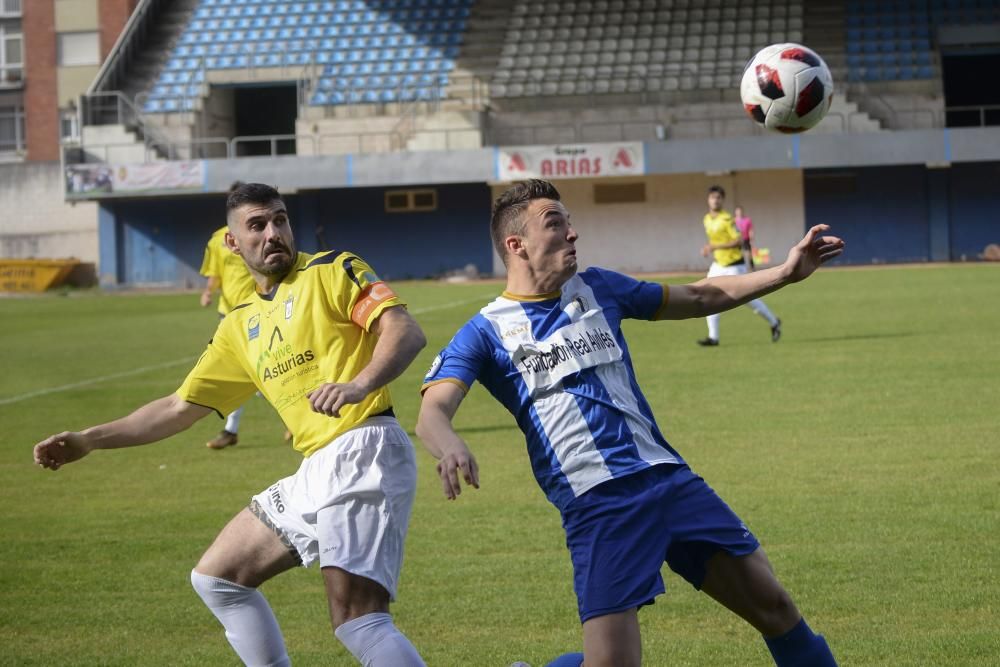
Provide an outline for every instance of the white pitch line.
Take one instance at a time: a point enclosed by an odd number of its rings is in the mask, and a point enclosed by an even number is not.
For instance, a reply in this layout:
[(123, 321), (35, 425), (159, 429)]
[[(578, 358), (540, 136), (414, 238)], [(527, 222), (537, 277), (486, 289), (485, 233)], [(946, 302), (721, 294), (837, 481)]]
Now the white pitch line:
[(150, 371), (192, 362), (193, 357), (186, 358), (138, 368), (118, 373), (101, 376), (60, 386), (43, 389), (7, 398), (0, 399), (0, 405), (6, 405), (36, 397), (65, 391), (110, 380), (137, 375)]
[(467, 299), (447, 303), (409, 311), (415, 315), (440, 310), (446, 309), (475, 302), (480, 302), (486, 299), (497, 296), (496, 292)]
[[(146, 366), (108, 375), (100, 376), (64, 385), (42, 389), (6, 398), (0, 398), (0, 406), (15, 403), (37, 397), (61, 392), (110, 380), (139, 375), (149, 371), (161, 369), (192, 362), (197, 357), (184, 358), (158, 364)], [(474, 298), (437, 305), (411, 311), (413, 315), (446, 309), (489, 298), (493, 294)]]

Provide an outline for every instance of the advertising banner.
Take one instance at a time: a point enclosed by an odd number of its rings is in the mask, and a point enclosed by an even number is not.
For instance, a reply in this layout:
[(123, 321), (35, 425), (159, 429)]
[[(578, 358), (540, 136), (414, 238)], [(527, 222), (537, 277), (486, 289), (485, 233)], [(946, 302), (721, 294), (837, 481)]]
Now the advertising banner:
[(500, 181), (514, 181), (535, 178), (550, 180), (570, 178), (600, 178), (604, 177), (642, 175), (645, 171), (643, 147), (642, 142), (621, 142), (615, 143), (581, 144), (546, 146), (509, 146), (499, 147), (497, 155), (498, 163), (496, 172)]

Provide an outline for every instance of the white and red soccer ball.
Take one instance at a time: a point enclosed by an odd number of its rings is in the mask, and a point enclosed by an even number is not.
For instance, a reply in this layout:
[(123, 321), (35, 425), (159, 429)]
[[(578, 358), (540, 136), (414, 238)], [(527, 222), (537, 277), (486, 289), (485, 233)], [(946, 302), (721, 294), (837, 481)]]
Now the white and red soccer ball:
[(793, 43), (770, 45), (762, 49), (748, 62), (742, 77), (740, 89), (741, 98), (747, 114), (756, 122), (767, 129), (784, 133), (796, 133), (803, 132), (817, 125), (827, 113), (831, 105), (834, 87), (830, 70), (819, 55), (807, 47)]

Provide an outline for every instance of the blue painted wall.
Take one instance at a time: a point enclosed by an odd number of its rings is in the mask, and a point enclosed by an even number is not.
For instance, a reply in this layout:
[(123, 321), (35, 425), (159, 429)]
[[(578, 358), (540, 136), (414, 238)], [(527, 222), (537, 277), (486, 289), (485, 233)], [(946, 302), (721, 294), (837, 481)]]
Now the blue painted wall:
[(805, 220), (807, 227), (817, 224), (829, 224), (833, 232), (847, 240), (847, 248), (839, 263), (860, 264), (892, 262), (915, 262), (928, 261), (930, 257), (930, 231), (928, 218), (926, 168), (921, 166), (881, 167), (820, 170), (807, 170), (804, 175)]
[(987, 244), (1000, 242), (1000, 163), (995, 162), (958, 163), (943, 169), (929, 169), (922, 165), (836, 169), (808, 170), (804, 172), (806, 227), (824, 222), (849, 242), (840, 263), (861, 264), (871, 263), (975, 260)]
[(976, 259), (988, 243), (1000, 243), (1000, 162), (954, 164), (950, 169), (949, 212), (951, 221), (950, 230), (950, 259)]
[[(421, 278), (440, 274), (473, 263), (483, 272), (491, 271), (492, 258), (488, 227), (490, 192), (485, 184), (438, 186), (438, 210), (429, 213), (384, 213), (384, 188), (362, 188), (307, 192), (285, 197), (299, 250), (315, 253), (323, 244), (328, 249), (349, 250), (368, 260), (385, 279)], [(103, 284), (165, 283), (187, 287), (200, 286), (205, 280), (198, 275), (205, 244), (212, 232), (224, 223), (224, 196), (210, 195), (148, 200), (105, 201), (99, 213)]]
[(481, 272), (487, 273), (492, 271), (492, 251), (489, 231), (490, 189), (484, 184), (435, 185), (438, 195), (438, 211), (407, 213), (385, 213), (384, 208), (384, 188), (359, 188), (322, 191), (300, 195), (301, 215), (313, 225), (322, 225), (329, 248), (353, 251), (370, 263), (383, 278), (390, 279), (419, 278), (436, 276), (471, 263)]

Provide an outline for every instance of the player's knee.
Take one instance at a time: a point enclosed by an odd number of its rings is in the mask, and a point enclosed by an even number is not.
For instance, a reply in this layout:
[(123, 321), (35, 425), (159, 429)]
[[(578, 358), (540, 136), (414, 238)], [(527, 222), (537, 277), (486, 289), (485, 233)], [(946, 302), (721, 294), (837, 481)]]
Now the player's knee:
[(387, 613), (389, 606), (389, 593), (379, 584), (372, 580), (348, 573), (338, 568), (331, 567), (323, 569), (331, 621), (335, 629), (348, 622), (371, 613)]
[(256, 589), (243, 586), (224, 579), (200, 573), (194, 568), (190, 577), (192, 586), (208, 607), (213, 608), (234, 604), (253, 594)]
[(797, 623), (800, 617), (798, 610), (790, 596), (783, 588), (779, 588), (771, 594), (758, 609), (758, 629), (766, 636), (775, 636), (785, 633)]

